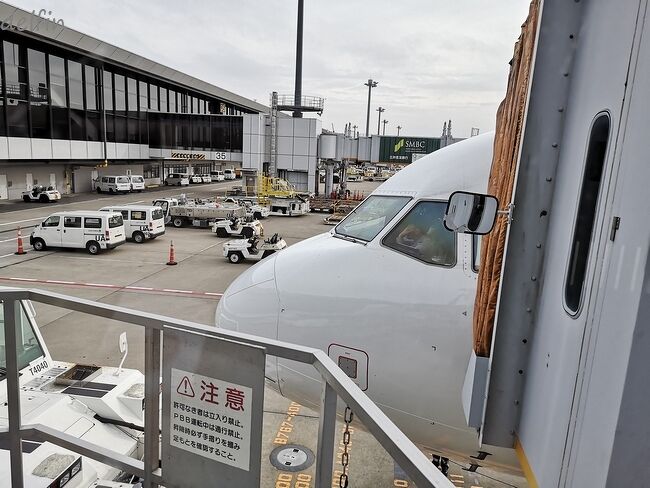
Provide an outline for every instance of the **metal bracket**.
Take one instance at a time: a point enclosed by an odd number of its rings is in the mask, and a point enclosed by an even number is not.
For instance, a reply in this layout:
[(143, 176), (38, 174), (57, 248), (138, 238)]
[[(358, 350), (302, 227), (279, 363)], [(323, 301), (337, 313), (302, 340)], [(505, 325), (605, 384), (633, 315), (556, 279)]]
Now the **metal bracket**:
[(511, 224), (514, 219), (513, 215), (515, 206), (515, 204), (511, 202), (505, 208), (505, 209), (497, 211), (497, 215), (502, 215), (507, 217), (507, 224)]

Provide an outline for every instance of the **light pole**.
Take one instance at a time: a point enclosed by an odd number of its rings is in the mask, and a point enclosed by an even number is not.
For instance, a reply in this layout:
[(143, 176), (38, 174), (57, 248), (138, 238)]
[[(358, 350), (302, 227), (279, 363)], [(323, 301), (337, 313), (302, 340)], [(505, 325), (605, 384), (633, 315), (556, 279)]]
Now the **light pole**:
[(398, 125), (397, 128), (397, 136), (401, 135), (400, 134), (400, 131), (402, 127), (403, 126)]
[(368, 79), (367, 83), (364, 83), (365, 86), (368, 86), (368, 102), (367, 109), (366, 132), (366, 137), (370, 136), (369, 135), (369, 127), (370, 113), (371, 93), (371, 89), (378, 86), (378, 82), (371, 79)]
[(353, 128), (353, 135), (352, 133), (353, 138), (356, 138), (357, 136), (357, 130), (358, 126), (356, 125), (354, 125)]
[(380, 133), (380, 129), (381, 117), (382, 114), (386, 109), (380, 106), (375, 110), (378, 111), (378, 126), (377, 135), (381, 134)]
[(388, 122), (388, 120), (384, 119), (382, 122), (383, 126), (382, 131), (382, 135), (385, 135), (385, 131), (386, 125)]

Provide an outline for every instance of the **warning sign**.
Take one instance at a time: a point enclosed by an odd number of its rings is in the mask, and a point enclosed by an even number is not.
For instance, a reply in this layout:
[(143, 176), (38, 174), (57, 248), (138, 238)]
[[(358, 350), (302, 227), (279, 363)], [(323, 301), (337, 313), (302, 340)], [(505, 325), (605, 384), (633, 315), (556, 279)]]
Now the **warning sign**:
[(243, 470), (249, 471), (252, 415), (252, 388), (173, 368), (171, 372), (170, 418), (170, 445)]

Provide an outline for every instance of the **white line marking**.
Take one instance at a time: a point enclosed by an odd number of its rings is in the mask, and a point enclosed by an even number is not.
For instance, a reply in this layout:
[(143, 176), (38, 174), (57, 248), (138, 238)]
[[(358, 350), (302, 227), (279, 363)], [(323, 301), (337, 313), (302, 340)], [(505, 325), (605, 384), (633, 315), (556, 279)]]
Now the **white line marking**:
[(0, 256), (0, 260), (2, 258), (13, 256), (14, 256), (14, 253), (9, 253), (11, 254), (8, 254)]
[(191, 294), (195, 292), (186, 290), (168, 289), (162, 289), (162, 291), (167, 292), (178, 293), (182, 293)]
[(45, 279), (46, 283), (59, 284), (73, 284), (75, 283), (71, 281), (55, 280), (46, 280)]
[(85, 283), (85, 285), (96, 287), (103, 287), (112, 288), (116, 288), (119, 286), (115, 285), (108, 284), (90, 283)]
[(10, 279), (16, 281), (22, 281), (31, 282), (38, 281), (37, 279), (33, 278), (20, 278), (14, 277)]
[(155, 289), (151, 287), (149, 287), (131, 286), (127, 286), (124, 288), (129, 289), (138, 290), (151, 291)]
[[(13, 238), (5, 240), (0, 241), (0, 243), (4, 243), (14, 241), (18, 239), (16, 236), (15, 238)], [(23, 237), (24, 239), (24, 236)]]
[(20, 220), (11, 222), (4, 223), (0, 223), (1, 226), (11, 225), (20, 223), (29, 222), (40, 220), (45, 220), (43, 219), (47, 218), (47, 214), (46, 216), (33, 218), (31, 219)]

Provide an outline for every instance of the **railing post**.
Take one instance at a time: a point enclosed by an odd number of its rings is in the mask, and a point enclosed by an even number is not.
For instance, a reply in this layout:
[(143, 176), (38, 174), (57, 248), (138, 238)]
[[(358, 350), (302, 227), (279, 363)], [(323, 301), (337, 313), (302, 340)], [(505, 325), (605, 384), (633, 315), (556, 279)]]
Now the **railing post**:
[(161, 366), (161, 331), (148, 326), (145, 330), (145, 397), (144, 465), (145, 474), (143, 488), (153, 488), (159, 486), (153, 482), (153, 472), (159, 468), (159, 453), (159, 419), (160, 415), (159, 410)]
[(11, 487), (16, 488), (23, 488), (23, 472), (21, 438), (21, 421), (19, 375), (17, 360), (17, 338), (16, 329), (21, 320), (20, 305), (15, 299), (5, 299), (3, 304), (6, 365), (8, 416), (8, 423), (11, 469)]
[(334, 389), (323, 379), (323, 384), (321, 396), (321, 404), (318, 435), (317, 457), (315, 483), (315, 488), (330, 488), (332, 485), (332, 474), (334, 455), (334, 448), (336, 420), (337, 395)]

